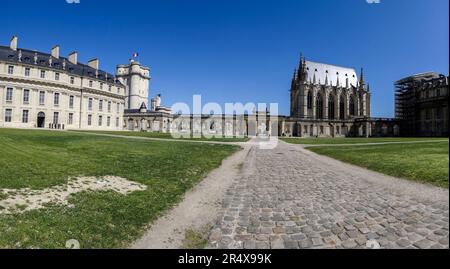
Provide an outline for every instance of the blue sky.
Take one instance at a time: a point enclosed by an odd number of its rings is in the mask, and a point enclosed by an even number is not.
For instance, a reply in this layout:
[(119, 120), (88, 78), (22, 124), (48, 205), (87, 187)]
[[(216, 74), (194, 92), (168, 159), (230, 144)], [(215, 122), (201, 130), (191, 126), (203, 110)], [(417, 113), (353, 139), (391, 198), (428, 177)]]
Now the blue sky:
[(170, 106), (176, 102), (192, 102), (192, 94), (202, 94), (204, 102), (278, 102), (280, 107), (280, 114), (289, 114), (289, 90), (292, 72), (297, 65), (300, 51), (310, 60), (357, 68), (364, 66), (367, 80), (372, 88), (372, 114), (376, 117), (392, 117), (394, 113), (393, 82), (401, 78), (415, 73), (433, 70), (448, 75), (449, 65), (449, 25), (449, 0), (381, 0), (381, 4), (369, 4), (364, 0), (188, 0), (81, 0), (81, 4), (67, 4), (65, 0), (2, 0), (3, 19), (0, 31), (1, 44), (8, 45), (11, 35), (19, 35), (19, 47), (49, 52), (53, 45), (60, 44), (63, 56), (77, 49), (81, 61), (85, 62), (92, 58), (100, 57), (102, 69), (113, 73), (117, 64), (127, 63), (133, 52), (140, 52), (140, 62), (152, 68), (151, 95), (162, 93), (164, 105)]

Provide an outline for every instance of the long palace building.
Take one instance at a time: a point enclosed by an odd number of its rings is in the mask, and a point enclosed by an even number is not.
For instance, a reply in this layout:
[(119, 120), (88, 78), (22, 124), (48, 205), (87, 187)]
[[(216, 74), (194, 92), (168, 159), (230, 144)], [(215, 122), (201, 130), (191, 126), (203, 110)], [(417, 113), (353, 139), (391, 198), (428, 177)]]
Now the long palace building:
[(60, 46), (54, 46), (49, 54), (25, 49), (18, 48), (18, 38), (13, 36), (9, 47), (0, 46), (0, 127), (21, 128), (116, 130), (122, 130), (124, 125), (123, 115), (125, 110), (132, 110), (148, 105), (148, 83), (150, 79), (150, 70), (133, 61), (127, 65), (118, 65), (117, 70), (117, 75), (110, 74), (99, 69), (99, 59), (94, 59), (85, 64), (79, 63), (77, 51), (72, 53), (66, 58), (60, 56)]

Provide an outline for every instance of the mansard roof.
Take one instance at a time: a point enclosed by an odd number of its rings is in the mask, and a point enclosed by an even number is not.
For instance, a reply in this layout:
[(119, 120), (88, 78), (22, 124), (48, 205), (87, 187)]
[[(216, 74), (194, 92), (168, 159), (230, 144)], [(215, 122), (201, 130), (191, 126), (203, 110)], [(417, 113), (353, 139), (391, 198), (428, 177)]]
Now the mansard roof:
[(326, 84), (336, 86), (339, 80), (340, 86), (346, 86), (347, 78), (349, 82), (349, 86), (357, 87), (358, 83), (358, 77), (355, 69), (343, 67), (327, 64), (309, 61), (305, 61), (306, 71), (307, 76), (306, 81), (310, 82), (314, 82), (314, 79), (317, 84), (325, 85)]
[[(32, 65), (43, 68), (50, 68), (62, 72), (66, 72), (70, 75), (71, 74), (78, 76), (90, 78), (119, 86), (123, 86), (119, 81), (115, 79), (115, 75), (106, 72), (101, 70), (97, 70), (87, 65), (79, 63), (75, 64), (71, 63), (67, 58), (61, 57), (57, 58), (53, 57), (49, 54), (25, 49), (21, 49), (13, 50), (9, 47), (4, 46), (0, 46), (0, 61)], [(37, 57), (37, 61), (35, 63), (35, 57)], [(50, 67), (50, 57), (52, 63)], [(19, 56), (21, 52), (21, 59)]]

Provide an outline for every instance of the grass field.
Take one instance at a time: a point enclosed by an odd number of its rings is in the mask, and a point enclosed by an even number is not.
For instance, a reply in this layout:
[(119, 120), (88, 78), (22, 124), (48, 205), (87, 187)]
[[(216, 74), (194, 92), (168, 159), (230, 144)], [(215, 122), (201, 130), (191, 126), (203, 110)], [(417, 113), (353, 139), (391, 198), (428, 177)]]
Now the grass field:
[[(135, 137), (146, 137), (150, 138), (171, 139), (176, 139), (169, 133), (147, 132), (140, 132), (120, 131), (82, 131), (88, 133), (92, 133), (112, 135), (128, 136)], [(184, 140), (203, 141), (226, 142), (245, 142), (249, 141), (249, 138), (237, 138), (215, 137), (209, 138), (204, 137), (200, 138), (180, 138), (178, 139)]]
[(316, 153), (327, 156), (372, 170), (393, 176), (417, 181), (447, 188), (449, 187), (449, 141), (445, 142), (436, 142), (428, 143), (406, 144), (373, 145), (361, 146), (325, 147), (310, 147), (307, 149)]
[(146, 226), (182, 199), (182, 195), (200, 181), (211, 170), (219, 166), (224, 158), (240, 149), (235, 146), (134, 140), (60, 132), (0, 129), (0, 188), (16, 189), (23, 188), (42, 189), (67, 183), (69, 176), (97, 176), (114, 175), (146, 185), (148, 190), (141, 192), (135, 192), (126, 196), (111, 192), (84, 192), (72, 196), (70, 202), (76, 206), (72, 208), (64, 206), (50, 205), (43, 210), (36, 210), (14, 215), (0, 215), (0, 248), (64, 248), (67, 240), (74, 239), (78, 240), (83, 248), (123, 248), (142, 234)]
[(326, 145), (349, 144), (355, 144), (376, 143), (402, 142), (423, 141), (444, 140), (448, 140), (448, 138), (280, 138), (285, 142), (293, 144), (314, 145)]

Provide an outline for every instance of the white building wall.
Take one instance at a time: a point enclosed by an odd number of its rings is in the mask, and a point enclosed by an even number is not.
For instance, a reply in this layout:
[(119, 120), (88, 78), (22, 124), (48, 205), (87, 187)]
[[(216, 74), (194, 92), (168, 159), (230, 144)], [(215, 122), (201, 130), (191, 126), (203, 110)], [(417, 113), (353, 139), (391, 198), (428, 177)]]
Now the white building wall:
[[(45, 121), (44, 128), (50, 128), (49, 124), (53, 123), (54, 113), (59, 112), (58, 123), (66, 129), (111, 130), (122, 130), (123, 124), (123, 113), (125, 94), (125, 89), (116, 84), (112, 84), (101, 81), (94, 78), (83, 78), (67, 73), (63, 70), (57, 71), (44, 67), (18, 63), (0, 62), (0, 127), (11, 128), (34, 128), (38, 127), (37, 117), (40, 112), (45, 113)], [(6, 109), (12, 109), (12, 118), (11, 122), (5, 122), (5, 113)], [(6, 101), (7, 88), (13, 88), (13, 96), (12, 101)], [(24, 92), (24, 88), (30, 90), (29, 102), (25, 104), (23, 98)], [(22, 115), (24, 110), (28, 110), (28, 123), (22, 122)], [(87, 98), (94, 98), (92, 110), (88, 110)], [(45, 92), (45, 104), (40, 104), (39, 99), (41, 91)], [(59, 93), (59, 105), (54, 105), (54, 94)], [(74, 104), (73, 108), (69, 107), (70, 96), (74, 96)], [(8, 66), (14, 66), (14, 74), (8, 74)], [(99, 100), (103, 100), (103, 110), (99, 111)], [(87, 124), (89, 114), (92, 115), (92, 125)], [(25, 68), (30, 68), (30, 75), (26, 77), (25, 72)], [(100, 114), (103, 118), (103, 125), (99, 126), (99, 118)], [(69, 123), (69, 116), (72, 112), (73, 118), (72, 124)], [(45, 78), (41, 78), (41, 71), (45, 71)], [(111, 102), (111, 111), (108, 111), (108, 102)], [(59, 81), (55, 77), (55, 73), (59, 73)], [(110, 116), (110, 126), (107, 126), (107, 120)], [(117, 111), (117, 103), (121, 105)], [(119, 125), (115, 126), (118, 118)], [(73, 77), (73, 83), (71, 83), (71, 77)]]

